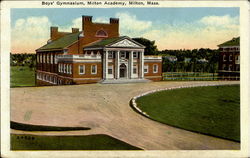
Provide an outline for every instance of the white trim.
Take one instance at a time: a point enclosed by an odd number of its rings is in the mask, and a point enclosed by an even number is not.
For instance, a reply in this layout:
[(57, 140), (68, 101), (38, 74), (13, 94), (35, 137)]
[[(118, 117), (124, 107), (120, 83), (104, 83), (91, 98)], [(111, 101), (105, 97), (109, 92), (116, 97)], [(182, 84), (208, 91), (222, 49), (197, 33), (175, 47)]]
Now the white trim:
[(114, 53), (113, 51), (108, 51), (108, 59), (113, 59)]
[(224, 58), (226, 58), (226, 55), (224, 53), (223, 57), (223, 61), (228, 61)]
[(50, 63), (53, 64), (53, 54), (50, 54)]

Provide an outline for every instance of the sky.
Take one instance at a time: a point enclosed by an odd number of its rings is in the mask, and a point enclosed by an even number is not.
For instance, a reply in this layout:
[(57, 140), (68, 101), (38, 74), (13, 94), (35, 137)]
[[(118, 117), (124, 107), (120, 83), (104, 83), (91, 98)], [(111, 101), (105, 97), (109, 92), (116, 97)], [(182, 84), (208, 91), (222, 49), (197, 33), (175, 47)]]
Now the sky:
[(181, 8), (68, 8), (26, 9), (16, 8), (11, 10), (11, 53), (36, 53), (34, 51), (46, 43), (50, 37), (50, 26), (58, 26), (60, 31), (65, 31), (70, 32), (72, 27), (82, 28), (81, 23), (81, 19), (82, 15), (88, 15), (93, 16), (93, 21), (108, 23), (110, 17), (119, 18), (119, 25), (120, 35), (122, 36), (126, 35), (132, 38), (137, 37), (141, 37), (146, 38), (155, 42), (159, 50), (170, 49), (185, 49), (206, 48), (217, 49), (217, 45), (239, 36), (239, 8), (224, 8), (220, 7), (196, 8)]

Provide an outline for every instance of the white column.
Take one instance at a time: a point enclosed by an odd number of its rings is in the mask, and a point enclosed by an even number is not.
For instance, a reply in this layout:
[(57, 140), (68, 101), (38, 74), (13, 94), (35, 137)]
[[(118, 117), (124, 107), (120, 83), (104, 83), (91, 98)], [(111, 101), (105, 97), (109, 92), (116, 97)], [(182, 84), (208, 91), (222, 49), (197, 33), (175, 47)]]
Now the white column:
[(103, 79), (106, 79), (106, 71), (105, 73), (106, 69), (106, 51), (103, 51)]
[(109, 78), (108, 77), (108, 51), (105, 51), (105, 79)]
[(117, 63), (116, 70), (116, 79), (119, 79), (120, 77), (119, 71), (120, 61), (120, 54), (119, 56), (120, 52), (119, 49), (116, 54), (116, 65)]
[(129, 67), (130, 73), (130, 79), (132, 79), (133, 73), (133, 50), (132, 52), (131, 50), (129, 59), (130, 63), (130, 67), (129, 65), (130, 69)]
[(144, 79), (142, 78), (144, 78), (144, 52), (143, 50), (140, 54), (140, 64), (141, 62), (140, 66), (141, 64), (140, 71), (141, 71), (140, 78)]

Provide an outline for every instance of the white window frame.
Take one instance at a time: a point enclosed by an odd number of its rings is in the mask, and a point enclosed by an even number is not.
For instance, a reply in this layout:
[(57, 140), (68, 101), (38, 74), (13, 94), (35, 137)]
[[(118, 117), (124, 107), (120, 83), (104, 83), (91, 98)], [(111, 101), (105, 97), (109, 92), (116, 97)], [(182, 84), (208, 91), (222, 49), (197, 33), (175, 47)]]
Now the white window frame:
[[(133, 64), (132, 72), (133, 70), (133, 74), (137, 74), (138, 68), (139, 67), (135, 64), (134, 66)], [(135, 73), (134, 71), (135, 69)]]
[(41, 64), (42, 62), (42, 54), (39, 54), (40, 62)]
[[(148, 73), (149, 67), (149, 65), (144, 65), (144, 73)], [(146, 70), (146, 71), (145, 72), (145, 70)]]
[[(91, 70), (91, 74), (97, 74), (97, 65), (91, 65)], [(95, 68), (95, 72), (92, 71), (93, 69), (94, 66)]]
[(69, 68), (69, 73), (72, 74), (72, 65), (70, 63)]
[(133, 52), (133, 58), (137, 59), (138, 57), (138, 52)]
[(40, 63), (39, 53), (38, 55), (37, 53), (37, 63)]
[(49, 63), (50, 59), (49, 61), (50, 56), (51, 55), (47, 54), (47, 59), (46, 63)]
[(46, 54), (43, 54), (43, 63), (46, 63)]
[(64, 67), (63, 72), (66, 73), (66, 64), (64, 64)]
[[(81, 75), (85, 74), (85, 65), (79, 65), (78, 69), (79, 67), (79, 75)], [(81, 71), (81, 66), (83, 71), (82, 73)]]
[(229, 55), (229, 61), (232, 61), (233, 59), (232, 60), (233, 56), (231, 55)]
[(54, 64), (57, 64), (57, 55), (55, 53), (54, 58)]
[[(113, 65), (109, 66), (108, 67), (108, 75), (113, 75)], [(109, 74), (109, 70), (111, 69), (111, 74)]]
[(61, 64), (59, 62), (58, 67), (58, 72), (61, 72)]
[(51, 64), (53, 64), (53, 54), (51, 54), (50, 57)]
[[(125, 59), (126, 57), (126, 52), (124, 51), (122, 52), (120, 52), (120, 57), (121, 59)], [(123, 55), (124, 55), (124, 56), (123, 57)]]
[(113, 51), (108, 51), (108, 59), (113, 59), (114, 55)]
[[(158, 73), (158, 66), (159, 65), (155, 64), (153, 66), (153, 73)], [(156, 72), (155, 69), (155, 65), (156, 67)]]
[(66, 73), (69, 74), (69, 64), (66, 64)]
[(223, 61), (228, 61), (226, 59), (226, 55), (224, 53), (223, 57)]
[(226, 66), (226, 64), (223, 64), (222, 67), (223, 70), (225, 70)]
[[(232, 71), (233, 67), (231, 64), (228, 66), (228, 70), (231, 71)], [(230, 69), (230, 67), (231, 67), (231, 68)]]

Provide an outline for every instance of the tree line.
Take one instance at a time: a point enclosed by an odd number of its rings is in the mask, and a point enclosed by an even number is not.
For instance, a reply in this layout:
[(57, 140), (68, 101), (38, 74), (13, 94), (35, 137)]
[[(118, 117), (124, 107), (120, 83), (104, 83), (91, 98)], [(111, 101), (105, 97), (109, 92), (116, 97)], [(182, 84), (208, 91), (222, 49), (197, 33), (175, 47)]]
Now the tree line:
[(13, 66), (27, 66), (32, 69), (34, 69), (36, 65), (36, 54), (30, 54), (32, 53), (28, 54), (30, 53), (16, 54), (10, 53), (10, 65)]

